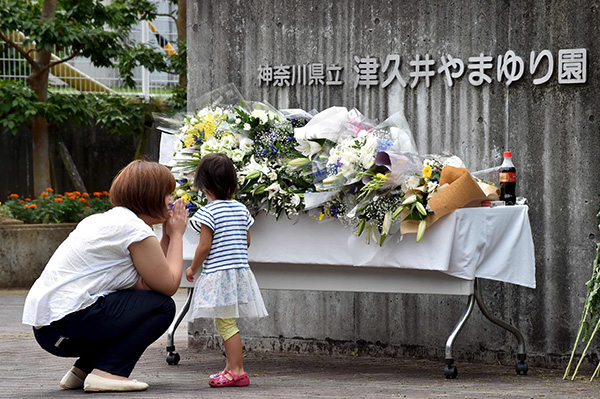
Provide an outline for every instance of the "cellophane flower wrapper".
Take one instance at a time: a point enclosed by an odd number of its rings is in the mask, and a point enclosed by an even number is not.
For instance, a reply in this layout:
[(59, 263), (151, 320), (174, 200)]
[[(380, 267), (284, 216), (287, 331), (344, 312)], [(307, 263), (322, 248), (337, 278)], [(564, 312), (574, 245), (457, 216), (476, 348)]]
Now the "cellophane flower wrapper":
[(403, 112), (398, 111), (386, 119), (386, 120), (374, 127), (374, 132), (378, 133), (381, 141), (377, 151), (386, 151), (398, 154), (407, 153), (418, 154), (417, 146), (407, 121)]
[(294, 109), (281, 109), (280, 111), (286, 118), (292, 122), (292, 124), (295, 128), (299, 128), (304, 126), (319, 112), (314, 109), (308, 112), (302, 109), (296, 108)]
[[(331, 146), (324, 146), (324, 151), (314, 158), (313, 169), (316, 177), (315, 184), (317, 190), (330, 190), (356, 183), (361, 179), (363, 174), (373, 166), (376, 152), (379, 145), (378, 137), (372, 134), (374, 126), (374, 122), (364, 116), (357, 109), (352, 109), (345, 114), (344, 118), (339, 118), (339, 130), (336, 143), (330, 142)], [(327, 175), (322, 179), (323, 174)]]

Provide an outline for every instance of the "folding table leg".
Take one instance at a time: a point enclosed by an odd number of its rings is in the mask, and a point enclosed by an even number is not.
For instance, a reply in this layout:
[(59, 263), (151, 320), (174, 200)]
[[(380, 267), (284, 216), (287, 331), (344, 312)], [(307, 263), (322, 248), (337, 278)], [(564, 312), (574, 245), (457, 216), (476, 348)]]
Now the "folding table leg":
[(516, 328), (510, 324), (492, 315), (486, 307), (483, 301), (478, 279), (475, 279), (474, 286), (474, 293), (478, 306), (485, 317), (495, 324), (509, 331), (514, 334), (518, 341), (517, 362), (515, 365), (515, 369), (518, 374), (526, 375), (529, 367), (525, 361), (526, 359), (525, 341), (521, 332)]
[(175, 350), (174, 339), (174, 335), (175, 331), (185, 316), (189, 309), (191, 302), (194, 290), (194, 288), (188, 288), (188, 292), (186, 300), (183, 307), (180, 311), (176, 316), (173, 322), (167, 331), (167, 344), (166, 349), (168, 353), (166, 359), (167, 363), (170, 365), (177, 365), (180, 360), (180, 356)]
[(447, 379), (455, 379), (458, 373), (458, 370), (454, 364), (454, 360), (452, 352), (452, 349), (454, 341), (457, 336), (462, 329), (473, 310), (475, 302), (475, 297), (472, 293), (469, 297), (467, 306), (461, 318), (448, 338), (446, 342), (445, 353), (445, 361), (446, 365), (444, 371), (444, 373)]

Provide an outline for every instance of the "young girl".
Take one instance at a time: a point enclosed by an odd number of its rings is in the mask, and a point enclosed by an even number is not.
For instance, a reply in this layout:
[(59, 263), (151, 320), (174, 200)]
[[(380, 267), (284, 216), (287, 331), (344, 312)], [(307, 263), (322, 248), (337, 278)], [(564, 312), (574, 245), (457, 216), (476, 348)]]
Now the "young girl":
[(249, 266), (247, 249), (250, 244), (249, 229), (255, 221), (244, 205), (232, 199), (237, 187), (237, 175), (232, 161), (224, 154), (217, 153), (204, 156), (198, 165), (193, 185), (205, 194), (210, 201), (208, 205), (198, 210), (189, 222), (201, 235), (192, 264), (186, 271), (186, 279), (191, 282), (203, 263), (202, 273), (195, 284), (191, 318), (214, 318), (216, 330), (223, 339), (227, 358), (225, 369), (219, 373), (210, 376), (209, 385), (213, 387), (247, 386), (249, 378), (243, 367), (242, 343), (236, 323), (236, 317), (263, 317), (268, 315), (266, 310), (255, 278)]

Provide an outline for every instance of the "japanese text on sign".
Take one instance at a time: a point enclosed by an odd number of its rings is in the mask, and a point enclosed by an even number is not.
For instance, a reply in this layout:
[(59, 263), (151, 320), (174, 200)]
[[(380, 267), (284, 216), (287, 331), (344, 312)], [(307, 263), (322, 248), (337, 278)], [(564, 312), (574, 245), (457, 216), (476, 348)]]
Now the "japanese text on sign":
[[(408, 61), (409, 72), (405, 79), (401, 73), (402, 59), (399, 54), (388, 54), (382, 65), (377, 57), (365, 56), (354, 56), (354, 64), (351, 70), (354, 72), (353, 82), (354, 88), (363, 87), (386, 87), (397, 81), (403, 87), (415, 88), (422, 81), (428, 89), (435, 75), (440, 75), (447, 86), (452, 87), (455, 81), (465, 75), (472, 86), (479, 86), (494, 81), (503, 82), (508, 86), (519, 80), (528, 72), (533, 78), (533, 84), (538, 85), (548, 82), (555, 71), (555, 62), (553, 54), (547, 49), (537, 53), (532, 50), (529, 56), (528, 71), (524, 59), (510, 50), (496, 57), (495, 64), (493, 56), (481, 54), (467, 58), (466, 62), (449, 54), (442, 55), (437, 61), (428, 54), (423, 57), (417, 54), (414, 58)], [(336, 64), (311, 63), (300, 65), (267, 65), (258, 67), (258, 86), (288, 87), (293, 86), (340, 86), (344, 84), (342, 77), (343, 66)], [(556, 66), (558, 84), (572, 84), (585, 83), (587, 79), (587, 49), (559, 49)]]

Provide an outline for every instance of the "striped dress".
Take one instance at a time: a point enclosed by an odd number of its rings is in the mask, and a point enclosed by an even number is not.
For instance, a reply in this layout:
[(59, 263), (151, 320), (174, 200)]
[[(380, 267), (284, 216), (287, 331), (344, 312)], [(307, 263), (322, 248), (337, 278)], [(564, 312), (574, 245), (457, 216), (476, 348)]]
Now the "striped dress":
[(211, 248), (204, 262), (201, 275), (196, 279), (194, 294), (191, 305), (190, 320), (198, 318), (220, 318), (263, 317), (267, 314), (258, 285), (248, 263), (247, 233), (254, 220), (245, 206), (234, 200), (215, 200), (197, 211), (190, 221), (191, 226), (202, 235), (202, 224), (213, 231)]

